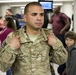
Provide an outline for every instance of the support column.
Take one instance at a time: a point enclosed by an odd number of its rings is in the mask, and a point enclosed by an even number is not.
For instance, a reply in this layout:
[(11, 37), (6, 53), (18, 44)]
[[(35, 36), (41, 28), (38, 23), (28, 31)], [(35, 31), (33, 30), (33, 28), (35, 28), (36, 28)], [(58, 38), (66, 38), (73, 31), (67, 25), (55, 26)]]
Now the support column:
[(13, 12), (13, 16), (14, 15), (18, 14), (16, 13), (21, 14), (21, 10), (20, 7), (12, 7)]
[(62, 7), (62, 11), (66, 14), (71, 18), (72, 16), (73, 11), (73, 7), (71, 2), (64, 2)]
[(75, 22), (76, 18), (76, 0), (74, 0), (74, 30), (76, 33), (76, 20)]
[[(72, 19), (72, 15), (74, 11), (73, 10), (73, 6), (71, 2), (64, 2), (62, 8), (62, 12), (63, 12)], [(71, 25), (70, 30), (74, 29), (73, 28), (73, 23), (71, 19)]]
[(3, 20), (6, 13), (6, 9), (10, 8), (9, 5), (2, 5), (1, 8), (0, 12), (2, 17), (3, 17)]

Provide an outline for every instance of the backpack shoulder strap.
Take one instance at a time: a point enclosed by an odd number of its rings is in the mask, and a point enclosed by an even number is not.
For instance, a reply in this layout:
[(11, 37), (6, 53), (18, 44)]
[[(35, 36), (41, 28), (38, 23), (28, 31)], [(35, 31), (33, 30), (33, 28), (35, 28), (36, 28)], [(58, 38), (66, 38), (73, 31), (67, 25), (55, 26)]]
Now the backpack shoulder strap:
[(19, 36), (19, 30), (17, 30), (13, 32), (13, 36)]
[(64, 13), (60, 13), (60, 17), (59, 15), (60, 19), (63, 19), (63, 15), (67, 15)]
[(48, 34), (53, 33), (52, 29), (43, 28), (44, 31), (46, 35), (50, 35)]

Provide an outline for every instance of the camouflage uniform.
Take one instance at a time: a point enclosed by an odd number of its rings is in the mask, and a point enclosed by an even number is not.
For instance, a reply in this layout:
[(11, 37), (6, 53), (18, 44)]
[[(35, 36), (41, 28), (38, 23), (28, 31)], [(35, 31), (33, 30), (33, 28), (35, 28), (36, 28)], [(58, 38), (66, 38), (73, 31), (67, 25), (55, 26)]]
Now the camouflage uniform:
[[(12, 33), (8, 35), (7, 39), (5, 41), (4, 45), (7, 45), (2, 49), (0, 51), (0, 69), (3, 71), (7, 71), (12, 65), (12, 69), (13, 75), (50, 75), (50, 67), (49, 60), (57, 64), (61, 64), (65, 62), (67, 58), (67, 53), (61, 42), (57, 39), (57, 41), (53, 46), (49, 46), (47, 43), (47, 39), (46, 34), (48, 34), (49, 30), (51, 34), (51, 31), (48, 29), (41, 29), (41, 34), (40, 34), (35, 42), (30, 41), (29, 36), (27, 35), (25, 31), (25, 27), (22, 28), (16, 32), (14, 33), (12, 31)], [(20, 37), (20, 41), (21, 47), (17, 50), (16, 50), (9, 45), (8, 44), (10, 40), (14, 34), (21, 36)], [(50, 53), (50, 58), (49, 55), (49, 51)]]

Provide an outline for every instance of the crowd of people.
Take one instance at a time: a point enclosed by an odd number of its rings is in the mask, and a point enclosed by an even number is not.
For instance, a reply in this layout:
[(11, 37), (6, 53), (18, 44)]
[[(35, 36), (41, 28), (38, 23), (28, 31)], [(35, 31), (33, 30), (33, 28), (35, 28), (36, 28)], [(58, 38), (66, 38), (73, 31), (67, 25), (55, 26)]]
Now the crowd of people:
[[(50, 65), (52, 63), (58, 64), (59, 65), (58, 69), (58, 73), (61, 75), (74, 75), (76, 74), (75, 71), (76, 66), (75, 63), (76, 42), (76, 33), (73, 31), (66, 31), (70, 24), (66, 14), (62, 14), (62, 12), (60, 12), (61, 7), (59, 6), (55, 7), (53, 17), (52, 15), (51, 20), (49, 20), (47, 15), (45, 11), (43, 9), (40, 3), (38, 2), (31, 2), (27, 4), (24, 9), (24, 20), (26, 23), (27, 24), (20, 28), (18, 22), (17, 18), (12, 14), (12, 10), (11, 9), (7, 9), (6, 11), (5, 20), (2, 20), (2, 15), (0, 18), (0, 69), (2, 72), (6, 72), (6, 75), (55, 75), (55, 73), (52, 73), (52, 71)], [(47, 27), (48, 23), (51, 23), (52, 25), (52, 29), (48, 29)], [(64, 26), (60, 18), (61, 13), (62, 15), (62, 20), (63, 20), (65, 25)]]

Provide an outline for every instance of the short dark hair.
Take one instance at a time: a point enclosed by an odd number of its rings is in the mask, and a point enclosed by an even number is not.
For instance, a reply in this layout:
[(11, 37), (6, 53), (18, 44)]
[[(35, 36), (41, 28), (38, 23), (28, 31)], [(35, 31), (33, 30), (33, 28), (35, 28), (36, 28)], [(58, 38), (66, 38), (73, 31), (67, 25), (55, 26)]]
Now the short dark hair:
[(61, 10), (61, 6), (56, 7), (60, 10)]
[(76, 40), (76, 33), (73, 31), (68, 31), (65, 35), (65, 39), (68, 38), (75, 40)]
[[(42, 8), (42, 5), (38, 2), (31, 2), (27, 4), (24, 9), (24, 13), (25, 15), (28, 11), (29, 6), (32, 6), (30, 5), (35, 6), (41, 6)], [(32, 10), (32, 9), (31, 8), (31, 10)]]
[(7, 9), (8, 11), (12, 13), (12, 9)]

